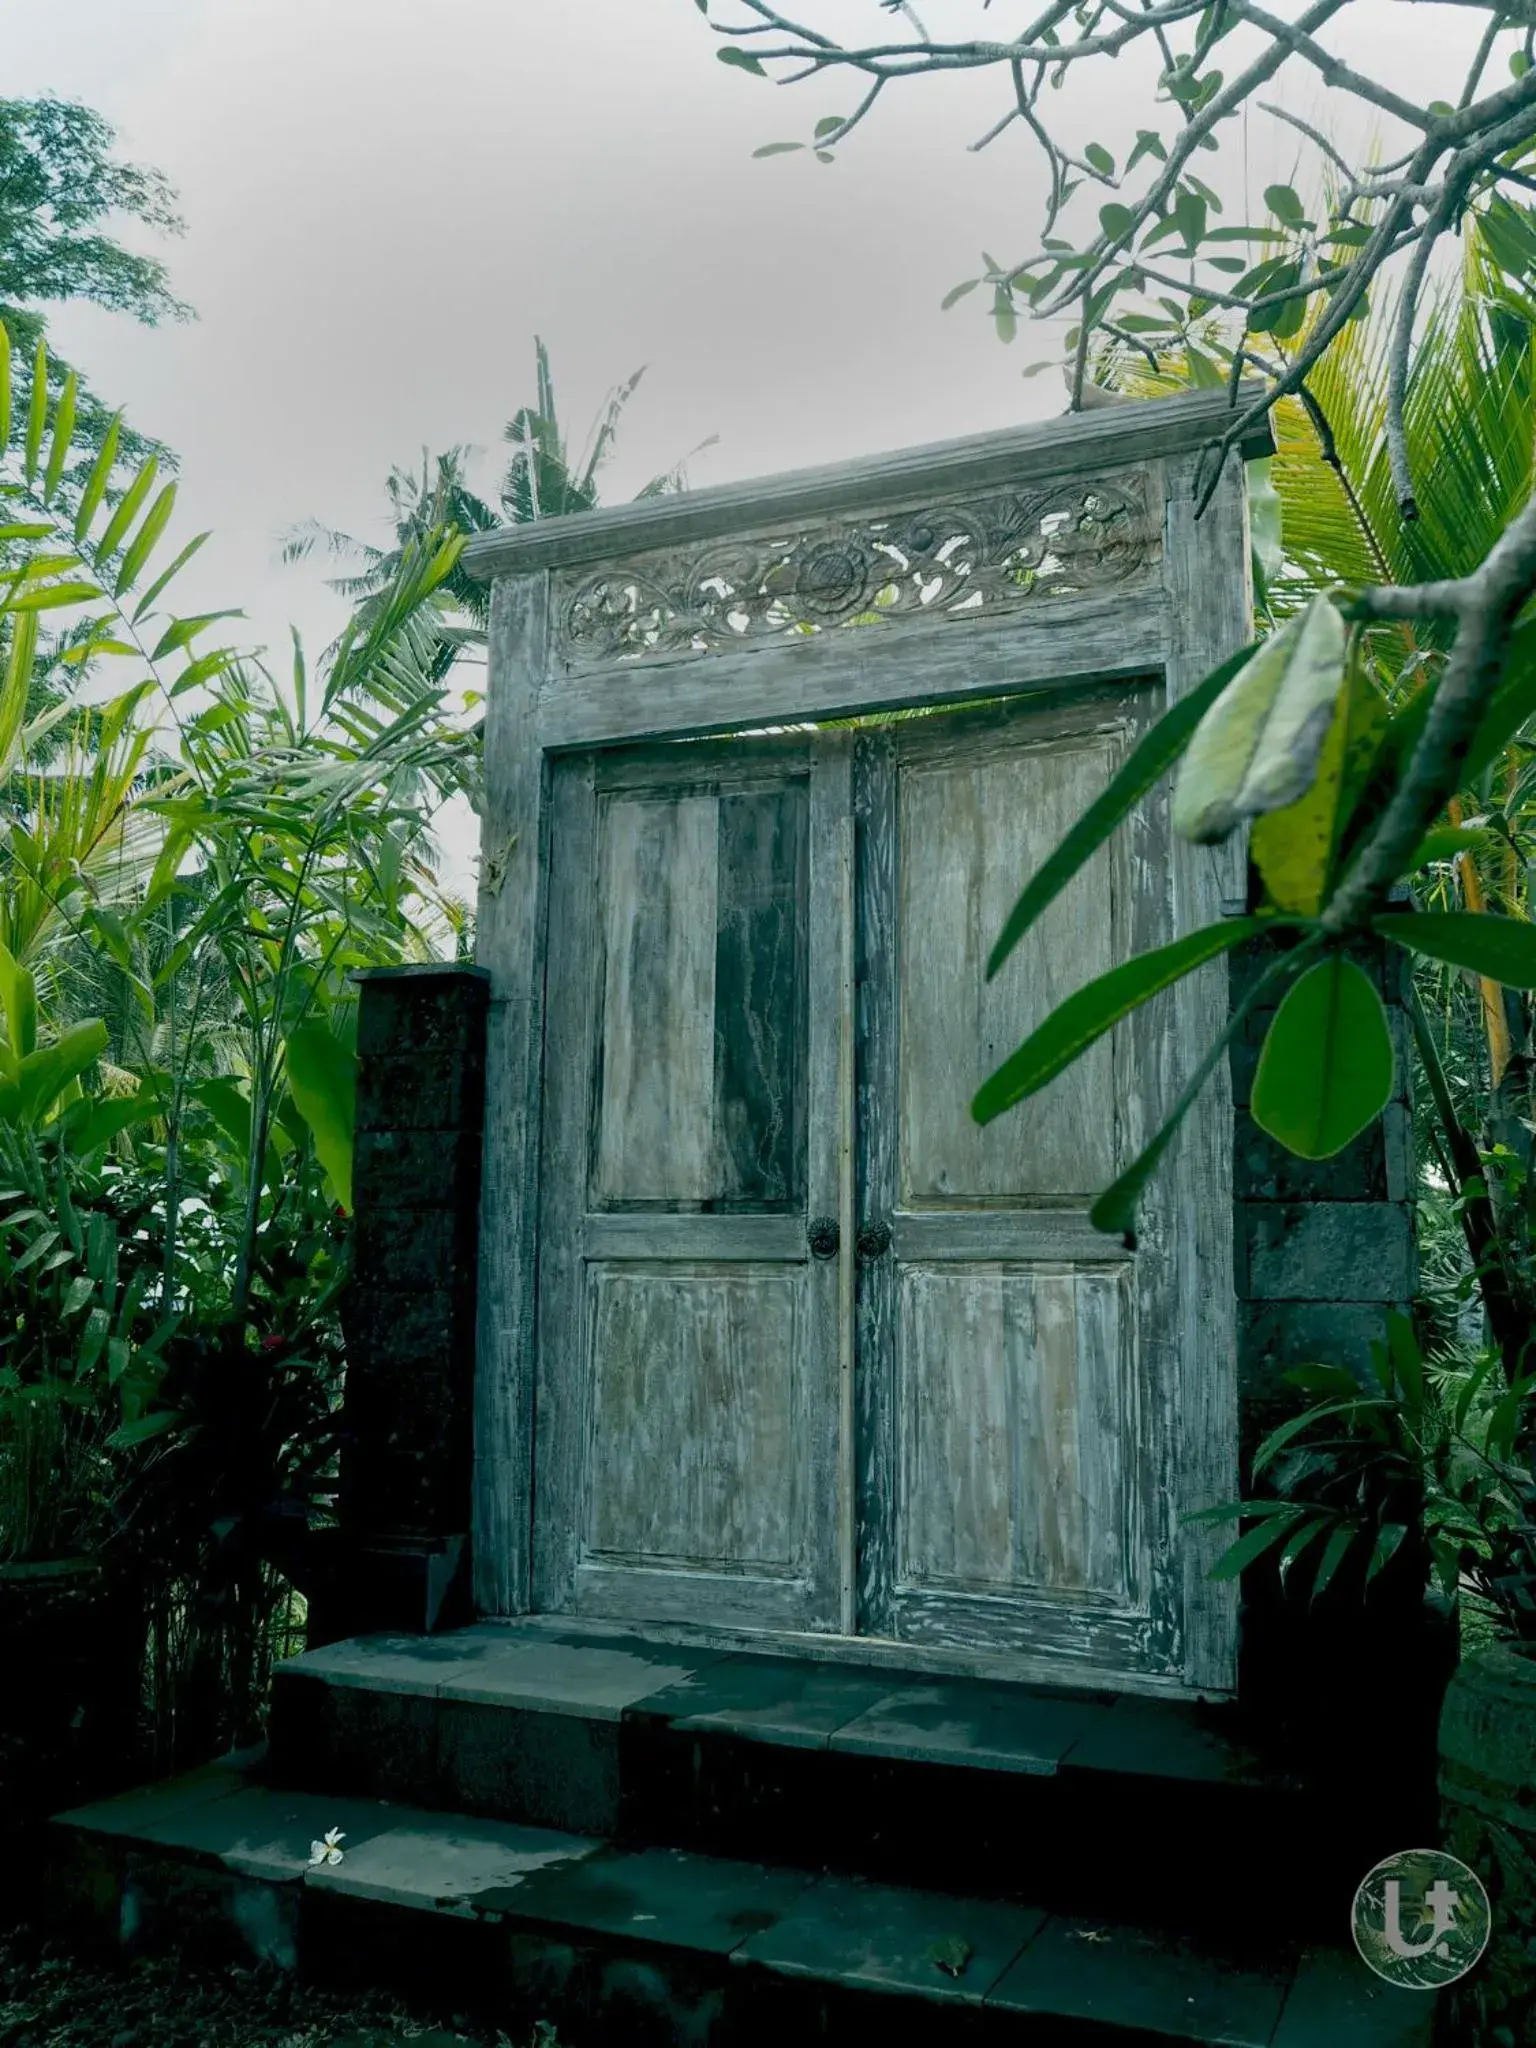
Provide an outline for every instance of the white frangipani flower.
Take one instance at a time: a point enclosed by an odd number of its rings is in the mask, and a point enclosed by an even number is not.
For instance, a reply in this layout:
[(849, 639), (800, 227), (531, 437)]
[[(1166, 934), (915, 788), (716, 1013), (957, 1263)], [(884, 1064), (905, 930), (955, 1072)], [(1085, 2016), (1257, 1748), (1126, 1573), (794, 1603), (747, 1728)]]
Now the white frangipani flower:
[(311, 1866), (334, 1865), (342, 1862), (344, 1853), (338, 1845), (344, 1838), (344, 1831), (333, 1828), (327, 1832), (323, 1840), (312, 1841), (309, 1861)]

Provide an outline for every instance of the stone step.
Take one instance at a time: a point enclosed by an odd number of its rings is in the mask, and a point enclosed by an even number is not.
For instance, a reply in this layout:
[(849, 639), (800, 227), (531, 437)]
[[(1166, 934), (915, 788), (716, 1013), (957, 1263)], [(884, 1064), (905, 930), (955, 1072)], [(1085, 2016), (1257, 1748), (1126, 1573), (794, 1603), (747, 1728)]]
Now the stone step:
[(656, 1845), (1003, 1897), (1047, 1896), (1053, 1907), (1198, 1930), (1239, 1931), (1257, 1916), (1284, 1938), (1338, 1937), (1360, 1877), (1403, 1842), (1337, 1801), (1326, 1807), (1234, 1739), (1220, 1712), (1182, 1702), (1068, 1693), (869, 1666), (686, 1647), (547, 1623), (477, 1625), (441, 1637), (360, 1638), (290, 1660), (275, 1673), (271, 1772), (279, 1782)]
[[(1238, 2048), (1428, 2048), (1431, 2000), (1382, 1985), (1352, 1953), (1277, 1945), (1256, 1928), (1245, 1953), (1017, 1903), (919, 1890), (661, 1848), (626, 1849), (586, 1836), (271, 1786), (250, 1770), (223, 1765), (56, 1818), (46, 1874), (53, 1923), (78, 1941), (296, 1968), (311, 1979), (443, 1997), (523, 2040), (542, 2019), (555, 2025), (562, 2048), (770, 2048), (791, 2040), (1102, 2044), (1102, 2048), (1203, 2043)], [(310, 1845), (340, 1828), (341, 1861), (316, 1867)]]

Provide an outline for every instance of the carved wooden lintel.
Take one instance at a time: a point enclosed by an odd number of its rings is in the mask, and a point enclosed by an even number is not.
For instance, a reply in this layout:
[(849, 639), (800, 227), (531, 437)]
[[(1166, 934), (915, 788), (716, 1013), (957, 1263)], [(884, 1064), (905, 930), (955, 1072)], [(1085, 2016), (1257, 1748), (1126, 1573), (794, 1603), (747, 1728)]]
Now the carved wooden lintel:
[(1071, 480), (1052, 486), (949, 499), (860, 518), (782, 526), (772, 531), (635, 554), (617, 563), (556, 572), (554, 596), (555, 660), (567, 673), (804, 637), (837, 628), (992, 617), (1053, 596), (1080, 595), (1134, 582), (1160, 560), (1161, 520), (1151, 513), (1147, 475), (1140, 472), (1109, 480)]

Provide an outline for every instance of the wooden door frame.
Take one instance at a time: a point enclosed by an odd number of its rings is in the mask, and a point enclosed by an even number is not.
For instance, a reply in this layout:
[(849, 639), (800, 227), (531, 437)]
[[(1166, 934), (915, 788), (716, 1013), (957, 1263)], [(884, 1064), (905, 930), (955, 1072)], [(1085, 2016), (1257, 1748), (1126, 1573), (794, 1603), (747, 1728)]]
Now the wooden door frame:
[[(1172, 703), (1251, 636), (1248, 519), (1242, 457), (1271, 452), (1267, 422), (1233, 455), (1197, 523), (1198, 473), (1229, 416), (1225, 393), (1199, 393), (1115, 407), (995, 434), (532, 524), (475, 539), (463, 559), (492, 588), (477, 960), (491, 974), (475, 1402), (474, 1594), (481, 1613), (512, 1616), (530, 1610), (543, 995), (550, 845), (550, 762), (557, 753), (1156, 675)], [(667, 572), (714, 543), (739, 550), (793, 536), (802, 560), (824, 533), (840, 546), (893, 515), (936, 506), (961, 517), (1006, 493), (1078, 504), (1095, 482), (1144, 506), (1129, 572), (1082, 576), (1083, 589), (1005, 597), (997, 612), (906, 613), (802, 636), (693, 634), (667, 611)], [(1200, 1097), (1165, 1168), (1190, 1229), (1179, 1245), (1182, 1349), (1181, 1416), (1193, 1452), (1182, 1468), (1182, 1509), (1230, 1497), (1237, 1480), (1236, 1308), (1233, 1294), (1230, 1095), (1224, 1064)], [(1181, 1679), (1188, 1690), (1229, 1691), (1235, 1683), (1236, 1589), (1207, 1576), (1222, 1538), (1204, 1530), (1185, 1542)], [(1179, 932), (1214, 921), (1242, 890), (1242, 847), (1197, 848), (1173, 843), (1174, 926)], [(576, 608), (600, 571), (615, 585), (632, 576), (671, 633), (672, 651), (623, 655)], [(1226, 1023), (1224, 959), (1177, 985), (1174, 1032), (1193, 1057)]]

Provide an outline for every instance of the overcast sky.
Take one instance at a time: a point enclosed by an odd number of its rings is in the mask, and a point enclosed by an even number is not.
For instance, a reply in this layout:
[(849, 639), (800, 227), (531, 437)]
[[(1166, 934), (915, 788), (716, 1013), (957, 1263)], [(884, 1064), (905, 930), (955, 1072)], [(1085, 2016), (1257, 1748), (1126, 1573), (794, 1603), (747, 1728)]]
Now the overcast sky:
[[(283, 649), (291, 619), (317, 649), (340, 622), (318, 566), (278, 563), (281, 529), (308, 514), (379, 542), (389, 537), (382, 483), (391, 465), (461, 441), (485, 450), (473, 479), (490, 494), (504, 458), (501, 425), (533, 392), (533, 335), (546, 338), (567, 426), (584, 434), (608, 386), (647, 363), (603, 491), (619, 501), (712, 433), (719, 443), (690, 466), (700, 485), (1014, 424), (1063, 409), (1056, 372), (1025, 381), (1022, 366), (1060, 347), (1038, 327), (1003, 347), (983, 315), (981, 293), (943, 314), (942, 293), (980, 268), (980, 250), (1017, 262), (1035, 248), (1044, 183), (1039, 159), (1016, 130), (979, 155), (966, 148), (1003, 108), (1004, 75), (917, 81), (894, 91), (830, 167), (805, 154), (753, 160), (758, 144), (804, 136), (819, 116), (850, 112), (853, 90), (833, 79), (782, 89), (722, 66), (694, 0), (55, 0), (9, 13), (8, 95), (56, 94), (93, 105), (118, 128), (120, 153), (160, 167), (179, 193), (189, 232), (157, 247), (198, 320), (153, 330), (82, 307), (50, 315), (57, 342), (109, 402), (180, 452), (182, 533), (211, 525), (216, 534), (178, 586), (182, 610), (243, 605), (254, 641)], [(1406, 95), (1445, 96), (1453, 64), (1482, 25), (1464, 9), (1357, 0), (1329, 46), (1375, 65), (1392, 37), (1392, 83)], [(1259, 116), (1202, 169), (1231, 201), (1295, 170), (1298, 138)], [(1149, 78), (1128, 61), (1100, 69), (1073, 120), (1078, 137), (1115, 143), (1148, 118)], [(890, 38), (894, 21), (871, 0), (800, 0), (798, 13), (822, 29)], [(971, 0), (927, 0), (933, 34), (1005, 33), (1015, 25)], [(1287, 103), (1337, 134), (1355, 133), (1347, 103), (1292, 69)]]

